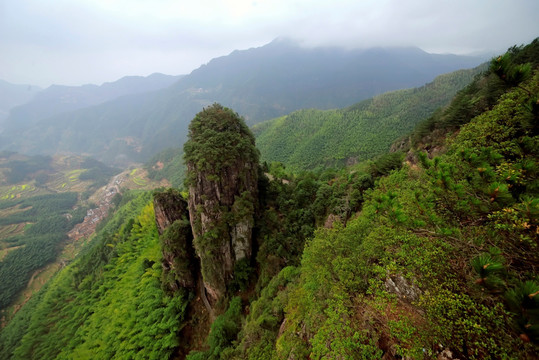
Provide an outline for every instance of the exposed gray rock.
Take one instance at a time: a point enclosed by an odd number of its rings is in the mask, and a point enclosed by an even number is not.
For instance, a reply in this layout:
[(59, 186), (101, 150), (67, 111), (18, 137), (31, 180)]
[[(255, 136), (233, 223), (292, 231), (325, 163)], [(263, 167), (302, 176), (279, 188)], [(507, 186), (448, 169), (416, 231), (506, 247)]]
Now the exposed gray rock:
[(411, 283), (401, 275), (395, 275), (393, 276), (388, 276), (385, 282), (385, 287), (388, 292), (395, 294), (401, 299), (411, 302), (417, 300), (422, 292), (418, 287)]

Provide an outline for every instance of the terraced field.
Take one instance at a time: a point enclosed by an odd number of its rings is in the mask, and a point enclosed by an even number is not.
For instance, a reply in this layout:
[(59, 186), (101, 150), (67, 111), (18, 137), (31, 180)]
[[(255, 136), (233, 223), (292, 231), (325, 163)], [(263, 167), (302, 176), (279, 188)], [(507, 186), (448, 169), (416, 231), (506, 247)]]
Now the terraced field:
[(65, 192), (69, 191), (76, 192), (81, 192), (85, 191), (88, 187), (92, 185), (92, 181), (87, 180), (85, 181), (80, 180), (80, 175), (88, 169), (76, 169), (74, 170), (61, 170), (52, 176), (47, 185), (49, 190), (57, 192)]
[(139, 187), (143, 188), (147, 186), (150, 182), (148, 179), (147, 175), (148, 175), (146, 171), (138, 168), (134, 168), (129, 174), (128, 181), (132, 182), (134, 186), (133, 185), (134, 188)]
[[(40, 194), (40, 190), (34, 184), (30, 183), (31, 184), (8, 185), (0, 186), (0, 200), (10, 200), (34, 196)], [(42, 190), (41, 193), (45, 193)]]
[[(86, 212), (83, 192), (92, 193), (107, 182), (114, 170), (93, 160), (73, 156), (41, 157), (32, 157), (10, 153), (0, 153), (0, 309), (4, 308), (2, 315), (8, 318), (61, 267), (63, 263), (75, 253), (72, 248), (65, 257), (61, 255), (68, 242), (67, 232), (78, 222), (82, 221)], [(88, 172), (92, 172), (91, 176), (87, 176)]]
[[(129, 189), (142, 189), (146, 190), (163, 186), (163, 184), (149, 179), (146, 171), (140, 168), (132, 168), (114, 176), (108, 174), (105, 166), (95, 161), (73, 156), (63, 156), (53, 157), (47, 167), (39, 166), (35, 172), (29, 171), (19, 177), (24, 180), (17, 183), (7, 183), (10, 176), (10, 167), (14, 162), (19, 166), (27, 160), (31, 162), (32, 158), (16, 154), (9, 156), (0, 153), (0, 292), (11, 292), (10, 299), (1, 299), (5, 307), (0, 306), (0, 323), (5, 324), (32, 295), (37, 291), (60, 269), (76, 257), (82, 247), (91, 240), (95, 227), (107, 214), (113, 203), (112, 199), (114, 195)], [(7, 276), (12, 277), (13, 273), (5, 270), (14, 266), (11, 253), (20, 252), (17, 256), (29, 251), (45, 238), (50, 235), (39, 229), (46, 220), (42, 217), (50, 215), (65, 218), (71, 223), (83, 221), (71, 230), (67, 229), (57, 240), (46, 240), (55, 242), (56, 253), (41, 265), (24, 264), (24, 276), (19, 278), (17, 288), (4, 289), (2, 283)], [(46, 198), (47, 206), (68, 196), (75, 196), (75, 202), (70, 207), (43, 212), (41, 201)], [(94, 208), (89, 209), (88, 204), (93, 204)], [(34, 209), (38, 214), (33, 216)]]
[[(0, 239), (4, 239), (18, 235), (23, 234), (24, 230), (27, 225), (26, 223), (19, 223), (17, 224), (12, 224), (1, 226), (0, 227)], [(0, 252), (2, 249), (2, 244), (0, 241)], [(0, 254), (0, 261), (1, 259), (2, 258)]]

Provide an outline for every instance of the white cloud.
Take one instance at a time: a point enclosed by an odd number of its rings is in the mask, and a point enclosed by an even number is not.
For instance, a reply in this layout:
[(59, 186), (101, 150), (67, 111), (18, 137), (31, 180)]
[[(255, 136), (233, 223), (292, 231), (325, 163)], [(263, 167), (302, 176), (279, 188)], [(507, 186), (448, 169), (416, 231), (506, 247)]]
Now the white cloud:
[(466, 52), (494, 50), (501, 51), (512, 45), (528, 42), (539, 35), (539, 22), (535, 19), (539, 11), (539, 0), (474, 0), (433, 1), (427, 0), (404, 1), (400, 0), (338, 0), (334, 1), (290, 0), (196, 0), (49, 0), (0, 0), (0, 78), (13, 82), (46, 85), (53, 83), (77, 84), (90, 82), (97, 83), (113, 80), (125, 75), (145, 75), (155, 72), (174, 74), (187, 73), (213, 57), (225, 55), (234, 50), (260, 46), (279, 36), (287, 36), (301, 41), (306, 45), (339, 45), (351, 47), (414, 45), (433, 52)]

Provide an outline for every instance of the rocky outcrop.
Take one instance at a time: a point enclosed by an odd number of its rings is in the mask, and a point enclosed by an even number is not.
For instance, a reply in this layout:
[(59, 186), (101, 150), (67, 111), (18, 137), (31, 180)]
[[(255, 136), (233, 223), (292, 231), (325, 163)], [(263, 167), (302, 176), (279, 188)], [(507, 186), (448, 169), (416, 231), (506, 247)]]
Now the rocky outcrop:
[(258, 152), (254, 145), (254, 137), (241, 118), (231, 110), (215, 104), (196, 115), (190, 125), (189, 139), (183, 148), (188, 169), (187, 182), (189, 189), (189, 214), (194, 236), (194, 245), (200, 261), (204, 286), (212, 306), (216, 304), (221, 297), (227, 290), (227, 286), (233, 278), (235, 264), (242, 259), (250, 259), (252, 255), (252, 234), (256, 207), (258, 176)]
[(174, 221), (182, 219), (182, 217), (188, 216), (188, 208), (187, 203), (176, 189), (167, 189), (166, 191), (154, 193), (154, 209), (157, 227), (159, 234), (162, 235), (166, 228), (168, 228)]
[(161, 243), (162, 255), (162, 265), (163, 269), (162, 280), (164, 287), (172, 291), (176, 291), (180, 288), (185, 288), (191, 290), (195, 289), (198, 270), (198, 260), (195, 254), (193, 246), (193, 236), (189, 219), (188, 204), (177, 190), (169, 189), (164, 192), (158, 192), (154, 194), (154, 208), (156, 221)]
[(421, 291), (415, 284), (411, 283), (405, 278), (401, 275), (395, 275), (386, 277), (385, 286), (386, 290), (390, 293), (396, 294), (400, 299), (405, 301), (410, 302), (418, 300), (420, 295), (421, 295)]

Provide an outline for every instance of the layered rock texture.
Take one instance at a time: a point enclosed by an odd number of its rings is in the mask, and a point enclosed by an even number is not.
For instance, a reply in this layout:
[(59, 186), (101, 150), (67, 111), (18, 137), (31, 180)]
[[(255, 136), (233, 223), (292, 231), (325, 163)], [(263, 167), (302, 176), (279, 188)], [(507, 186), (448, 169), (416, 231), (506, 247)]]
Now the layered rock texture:
[(189, 188), (189, 215), (194, 237), (194, 247), (199, 258), (204, 286), (212, 306), (216, 304), (221, 297), (227, 290), (227, 286), (233, 278), (235, 265), (242, 259), (249, 261), (252, 254), (252, 237), (258, 192), (257, 188), (258, 178), (258, 165), (259, 153), (255, 146), (254, 136), (237, 113), (218, 104), (214, 104), (196, 115), (189, 127), (189, 139), (184, 147), (185, 158), (188, 169), (188, 177), (186, 182)]
[(164, 192), (159, 192), (154, 194), (154, 207), (157, 226), (160, 237), (163, 258), (162, 263), (163, 270), (162, 277), (162, 282), (166, 288), (172, 291), (176, 291), (180, 288), (185, 288), (191, 290), (195, 289), (199, 266), (197, 257), (194, 252), (193, 243), (193, 236), (189, 219), (188, 204), (177, 190), (169, 189)]

